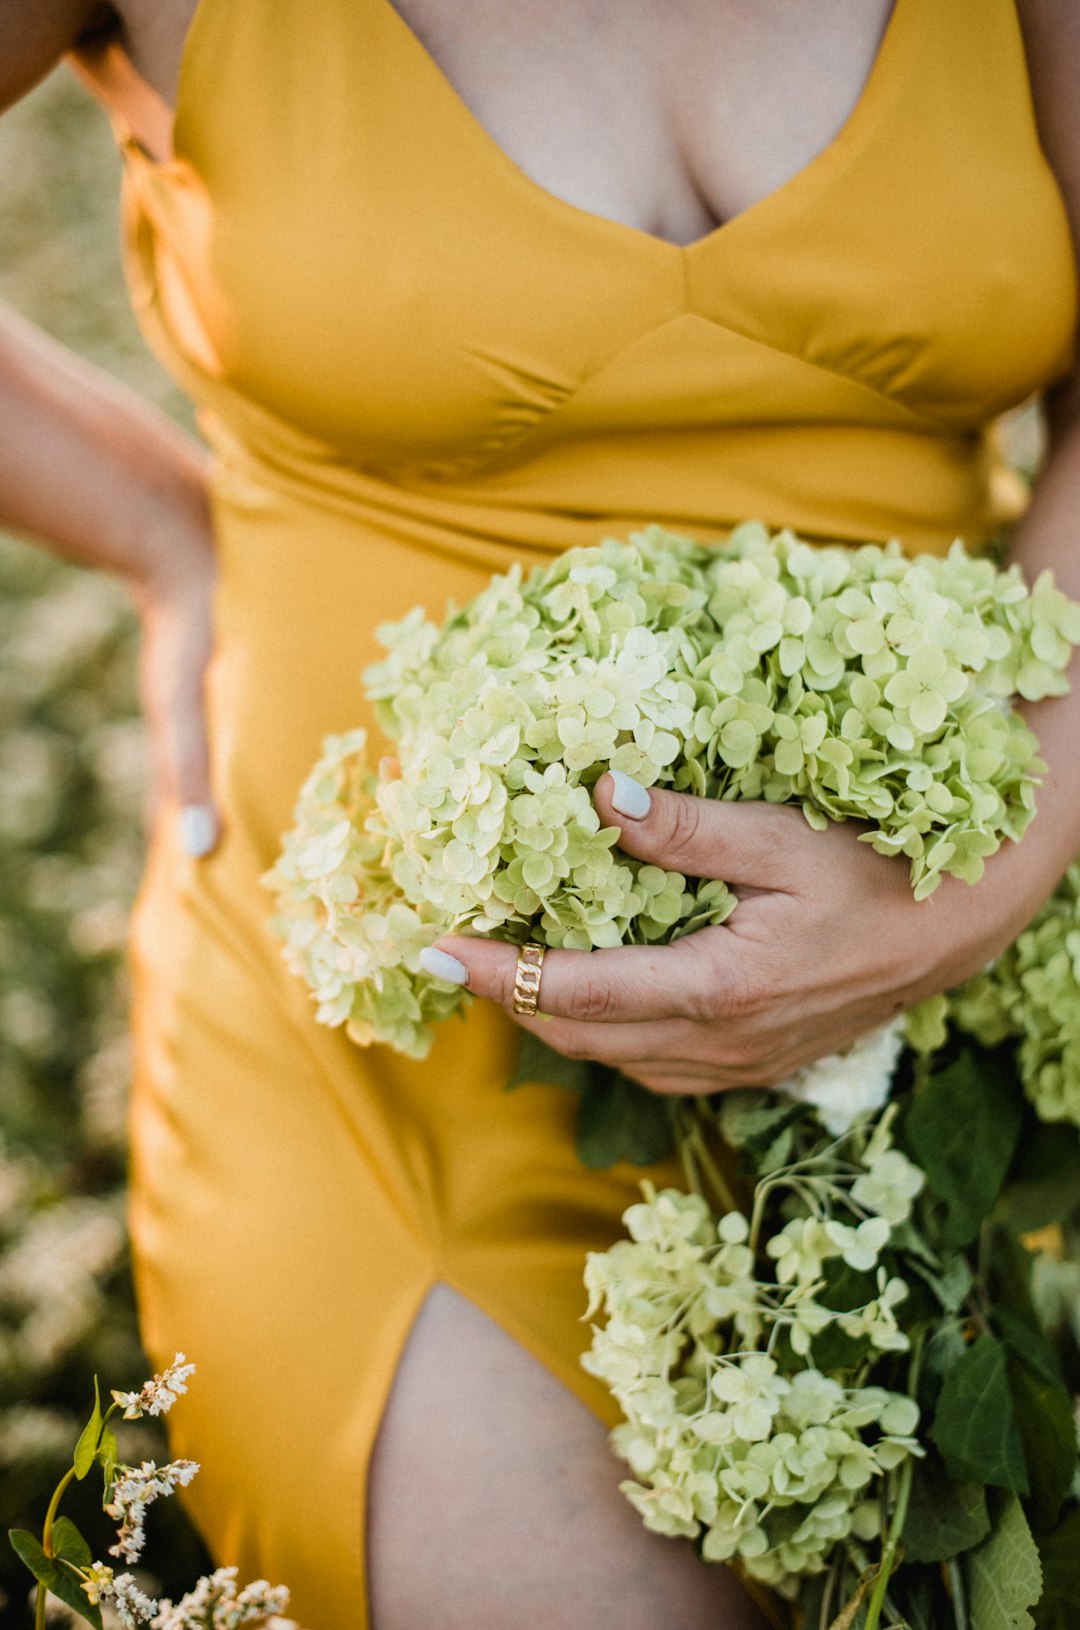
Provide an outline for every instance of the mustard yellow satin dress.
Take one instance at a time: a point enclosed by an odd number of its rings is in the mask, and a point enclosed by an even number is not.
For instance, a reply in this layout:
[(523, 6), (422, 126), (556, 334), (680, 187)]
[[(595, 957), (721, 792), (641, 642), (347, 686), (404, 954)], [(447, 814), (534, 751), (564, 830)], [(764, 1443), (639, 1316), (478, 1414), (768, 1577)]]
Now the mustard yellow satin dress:
[(123, 130), (125, 255), (132, 298), (148, 340), (196, 402), (211, 449), (220, 579), (209, 700), (214, 782), (226, 835), (208, 861), (185, 859), (164, 823), (153, 842), (131, 936), (137, 1071), (131, 1113), (131, 1221), (144, 1340), (157, 1362), (181, 1349), (198, 1362), (192, 1390), (171, 1415), (175, 1450), (201, 1462), (190, 1504), (217, 1558), (292, 1586), (295, 1616), (310, 1630), (357, 1630), (368, 1622), (364, 1570), (365, 1488), (368, 1458), (401, 1351), (429, 1288), (443, 1280), (485, 1311), (609, 1423), (617, 1414), (604, 1388), (581, 1369), (584, 1253), (614, 1240), (641, 1171), (586, 1172), (572, 1152), (573, 1097), (541, 1083), (505, 1094), (519, 1033), (501, 1010), (477, 1003), (420, 1064), (321, 1027), (265, 925), (271, 901), (260, 884), (324, 734), (371, 721), (358, 675), (378, 654), (373, 628), (421, 603), (434, 615), (478, 591), (490, 574), (656, 520), (711, 541), (750, 515), (820, 538), (888, 539), (939, 552), (958, 534), (976, 542), (1019, 513), (1023, 497), (998, 454), (992, 421), (1069, 368), (1076, 312), (1075, 269), (1062, 201), (1039, 144), (1014, 0), (898, 0), (853, 114), (827, 148), (779, 190), (684, 248), (573, 206), (532, 181), (495, 143), (389, 0), (201, 0), (183, 56), (173, 160), (155, 164)]

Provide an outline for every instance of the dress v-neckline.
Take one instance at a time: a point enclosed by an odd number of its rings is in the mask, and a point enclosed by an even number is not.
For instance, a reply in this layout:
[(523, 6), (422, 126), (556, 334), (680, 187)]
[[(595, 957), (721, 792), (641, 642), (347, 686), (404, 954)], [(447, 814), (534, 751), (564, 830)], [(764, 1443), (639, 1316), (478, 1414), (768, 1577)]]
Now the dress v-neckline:
[(536, 181), (495, 139), (425, 44), (391, 0), (367, 0), (386, 12), (450, 106), (511, 181), (543, 206), (577, 219), (585, 226), (617, 234), (665, 255), (686, 256), (698, 253), (771, 208), (817, 176), (857, 135), (894, 57), (900, 14), (915, 0), (894, 0), (865, 80), (853, 106), (830, 141), (781, 184), (686, 244), (680, 244), (659, 235), (577, 205)]
[[(916, 4), (916, 0), (894, 0), (871, 65), (855, 103), (832, 139), (781, 184), (685, 245), (572, 203), (533, 179), (506, 151), (478, 117), (431, 52), (391, 0), (359, 0), (378, 9), (430, 79), (436, 93), (509, 182), (533, 202), (584, 229), (607, 234), (645, 252), (682, 259), (704, 252), (780, 207), (819, 178), (860, 134), (895, 60), (906, 12)], [(194, 78), (201, 36), (216, 0), (198, 0), (183, 44), (177, 84), (170, 158), (156, 161), (120, 126), (122, 144), (152, 173), (175, 174), (184, 170), (185, 133), (193, 118)]]

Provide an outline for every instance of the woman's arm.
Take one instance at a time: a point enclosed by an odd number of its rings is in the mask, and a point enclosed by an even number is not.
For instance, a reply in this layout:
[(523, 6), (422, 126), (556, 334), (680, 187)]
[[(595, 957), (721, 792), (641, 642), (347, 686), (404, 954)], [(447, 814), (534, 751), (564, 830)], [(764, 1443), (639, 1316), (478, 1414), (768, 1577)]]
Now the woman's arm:
[[(152, 730), (156, 792), (181, 804), (181, 832), (193, 850), (204, 852), (214, 840), (201, 695), (210, 647), (213, 552), (203, 449), (163, 415), (7, 309), (0, 307), (0, 524), (85, 565), (105, 567), (121, 575), (136, 598), (143, 624), (142, 693)], [(0, 0), (0, 107), (9, 105), (47, 73), (105, 8), (79, 0)]]
[(141, 693), (151, 732), (154, 797), (178, 805), (181, 839), (193, 854), (207, 853), (216, 839), (203, 715), (203, 680), (210, 653), (214, 558), (203, 449), (162, 415), (108, 376), (72, 354), (9, 310), (0, 306), (0, 524), (84, 565), (108, 568), (120, 575), (135, 598), (142, 622)]
[[(1018, 0), (1040, 136), (1063, 193), (1080, 263), (1080, 55), (1080, 9), (1073, 0)], [(1015, 537), (1010, 557), (1021, 565), (1029, 582), (1042, 569), (1051, 567), (1061, 589), (1080, 600), (1080, 364), (1048, 401), (1049, 455), (1029, 509)], [(1080, 721), (1076, 691), (1070, 697), (1026, 708), (1027, 716), (1039, 737), (1049, 771), (1039, 797), (1040, 820), (1031, 829), (1033, 843), (1022, 846), (1010, 859), (1032, 868), (1032, 891), (1041, 899), (1048, 892), (1045, 879), (1057, 877), (1080, 851)]]
[(6, 307), (0, 308), (0, 522), (85, 565), (109, 567), (139, 589), (189, 575), (196, 560), (207, 566), (211, 557), (206, 500), (205, 456), (200, 446), (160, 413), (103, 372), (79, 358)]
[[(1071, 694), (1026, 709), (1048, 767), (1036, 817), (1022, 843), (1002, 846), (975, 887), (949, 877), (929, 900), (914, 902), (903, 860), (878, 856), (845, 825), (813, 833), (794, 807), (723, 803), (662, 791), (615, 787), (610, 776), (601, 777), (594, 798), (603, 821), (621, 827), (620, 847), (633, 855), (693, 876), (722, 877), (734, 885), (741, 901), (730, 922), (665, 947), (632, 947), (595, 953), (553, 951), (544, 960), (540, 1007), (554, 1019), (516, 1019), (562, 1053), (614, 1063), (655, 1090), (687, 1093), (777, 1082), (804, 1063), (840, 1049), (916, 1000), (968, 978), (1008, 944), (1037, 911), (1080, 848), (1080, 665), (1076, 661)], [(1080, 10), (1074, 0), (1019, 0), (1040, 130), (1080, 244)], [(1049, 458), (1011, 552), (1030, 580), (1050, 566), (1064, 591), (1080, 599), (1080, 369), (1053, 394)], [(452, 937), (438, 943), (459, 962), (470, 989), (511, 1009), (516, 952), (476, 938)]]

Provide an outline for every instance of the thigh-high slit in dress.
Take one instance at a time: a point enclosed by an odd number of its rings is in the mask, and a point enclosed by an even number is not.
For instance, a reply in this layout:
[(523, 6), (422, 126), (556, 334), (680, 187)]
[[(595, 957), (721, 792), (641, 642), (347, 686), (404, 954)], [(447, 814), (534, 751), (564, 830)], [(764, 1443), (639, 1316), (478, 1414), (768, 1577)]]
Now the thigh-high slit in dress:
[[(132, 1231), (143, 1338), (159, 1364), (180, 1348), (198, 1361), (198, 1379), (170, 1417), (174, 1450), (202, 1463), (189, 1502), (218, 1559), (292, 1586), (295, 1616), (311, 1630), (363, 1626), (366, 1468), (397, 1363), (427, 1292), (440, 1281), (472, 1300), (609, 1424), (617, 1413), (603, 1386), (581, 1369), (584, 1253), (613, 1241), (642, 1171), (586, 1172), (572, 1150), (573, 1095), (543, 1083), (504, 1092), (519, 1034), (501, 1010), (477, 1003), (420, 1064), (321, 1027), (266, 925), (272, 901), (260, 884), (324, 734), (371, 721), (359, 682), (378, 624), (422, 603), (435, 616), (478, 591), (491, 573), (656, 521), (711, 542), (751, 515), (817, 539), (889, 539), (940, 553), (957, 534), (977, 543), (1019, 512), (1023, 497), (997, 453), (992, 421), (1070, 366), (1076, 278), (1063, 203), (1039, 144), (1014, 0), (898, 0), (857, 108), (828, 147), (778, 191), (685, 247), (590, 213), (545, 191), (504, 154), (388, 0), (201, 0), (184, 50), (172, 159), (155, 164), (123, 129), (125, 268), (146, 337), (196, 403), (213, 455), (213, 514), (220, 569), (209, 693), (214, 783), (225, 839), (208, 860), (184, 858), (165, 825), (155, 834), (133, 925)], [(648, 1175), (679, 1182), (666, 1162)]]

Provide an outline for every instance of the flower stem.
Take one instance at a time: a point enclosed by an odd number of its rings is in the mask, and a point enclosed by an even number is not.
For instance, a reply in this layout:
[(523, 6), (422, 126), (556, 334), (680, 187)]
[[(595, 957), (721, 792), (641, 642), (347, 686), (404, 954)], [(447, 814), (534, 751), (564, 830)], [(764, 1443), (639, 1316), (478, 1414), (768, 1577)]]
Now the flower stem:
[(704, 1199), (704, 1195), (698, 1170), (694, 1151), (689, 1136), (683, 1136), (678, 1139), (678, 1148), (686, 1182), (689, 1190)]
[(47, 1556), (52, 1556), (51, 1541), (52, 1531), (61, 1499), (67, 1487), (77, 1474), (73, 1465), (66, 1473), (54, 1492), (47, 1511), (43, 1529), (42, 1548)]
[(958, 1561), (955, 1557), (947, 1561), (946, 1566), (955, 1621), (956, 1630), (967, 1630), (968, 1623), (962, 1573)]
[[(879, 1565), (879, 1569), (867, 1610), (863, 1630), (878, 1630), (878, 1624), (891, 1576), (897, 1564), (901, 1538), (906, 1518), (914, 1471), (914, 1458), (909, 1456), (902, 1466), (899, 1476), (896, 1501)], [(913, 1398), (916, 1394), (925, 1336), (921, 1331), (913, 1346), (908, 1378), (908, 1392)]]
[[(710, 1153), (703, 1133), (701, 1119), (692, 1114), (688, 1121), (688, 1128), (684, 1134), (684, 1139), (692, 1143), (698, 1164), (711, 1184), (718, 1199), (727, 1212), (736, 1211), (741, 1209), (720, 1169)], [(699, 1104), (705, 1101), (699, 1099)]]
[[(63, 1494), (77, 1473), (72, 1465), (54, 1491), (45, 1518), (42, 1539), (42, 1548), (47, 1557), (53, 1555), (51, 1544), (53, 1526)], [(46, 1620), (47, 1587), (39, 1580), (35, 1603), (35, 1630), (45, 1630)]]
[(900, 1539), (906, 1515), (912, 1480), (913, 1462), (910, 1458), (905, 1462), (900, 1474), (896, 1505), (880, 1561), (864, 1624), (864, 1630), (878, 1630), (879, 1619), (891, 1576), (897, 1562)]

